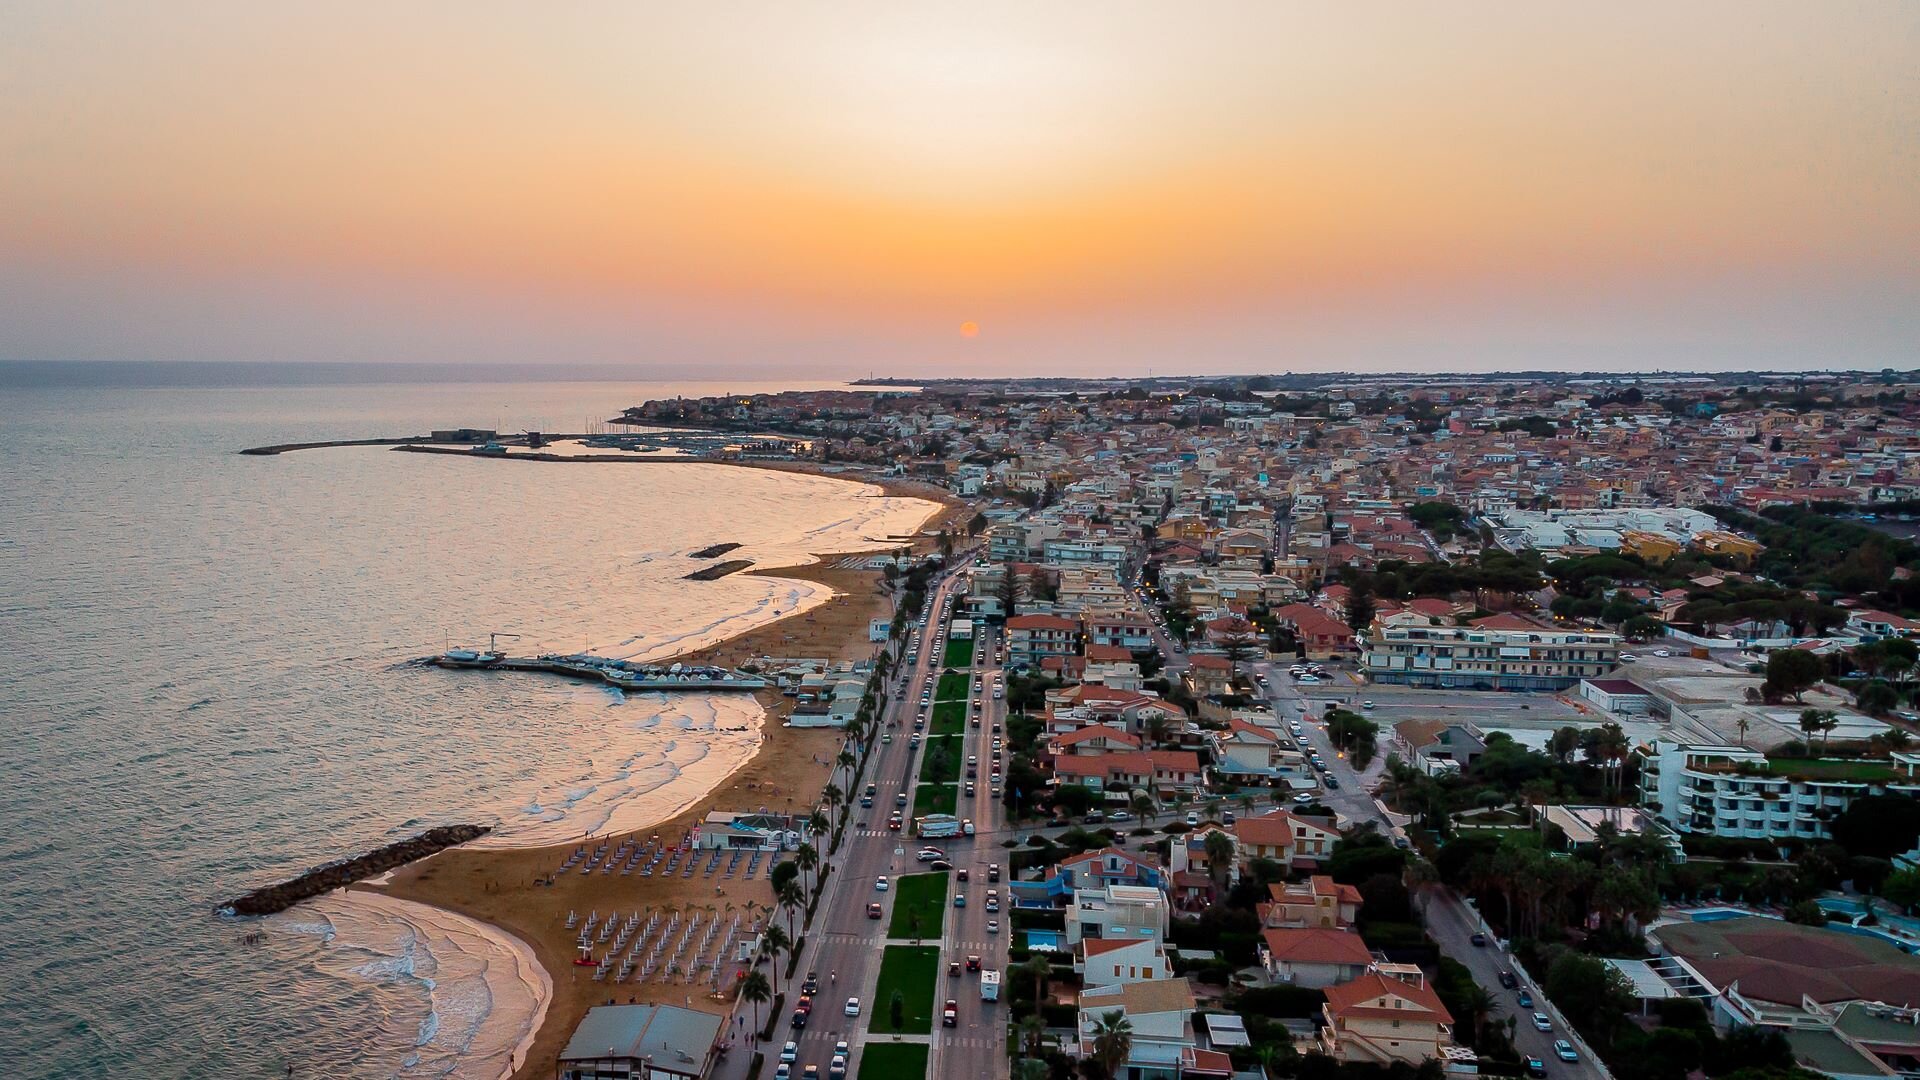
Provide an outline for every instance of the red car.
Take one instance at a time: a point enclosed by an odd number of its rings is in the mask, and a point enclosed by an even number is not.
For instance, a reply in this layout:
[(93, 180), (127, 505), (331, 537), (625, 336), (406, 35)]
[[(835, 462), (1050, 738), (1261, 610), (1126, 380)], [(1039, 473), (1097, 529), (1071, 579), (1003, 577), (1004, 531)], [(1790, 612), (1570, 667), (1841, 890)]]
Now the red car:
[(883, 918), (883, 909), (880, 903), (875, 902), (869, 904), (867, 908), (867, 914), (869, 918), (877, 920)]

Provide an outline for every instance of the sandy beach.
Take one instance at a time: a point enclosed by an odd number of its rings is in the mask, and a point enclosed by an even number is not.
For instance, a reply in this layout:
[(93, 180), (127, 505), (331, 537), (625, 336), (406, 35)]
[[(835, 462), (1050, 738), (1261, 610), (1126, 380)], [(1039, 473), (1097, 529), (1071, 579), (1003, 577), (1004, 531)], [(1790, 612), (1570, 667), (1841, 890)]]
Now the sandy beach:
[[(669, 906), (734, 907), (772, 902), (766, 877), (717, 883), (703, 875), (681, 878), (564, 874), (550, 886), (542, 883), (564, 860), (572, 842), (555, 846), (505, 849), (476, 846), (449, 850), (398, 870), (382, 884), (358, 886), (444, 909), (495, 926), (530, 946), (551, 982), (552, 999), (515, 1077), (549, 1077), (555, 1057), (587, 1009), (610, 1000), (664, 1001), (724, 1013), (732, 1001), (705, 996), (706, 982), (598, 982), (574, 963), (576, 931), (565, 928), (566, 913)], [(759, 746), (746, 763), (725, 776), (689, 777), (677, 811), (663, 821), (629, 821), (624, 832), (598, 835), (678, 838), (713, 809), (803, 811), (816, 804), (844, 735), (833, 729), (795, 729), (783, 726), (792, 701), (772, 690), (757, 695), (766, 717), (759, 727)], [(867, 634), (869, 620), (891, 616), (890, 601), (877, 586), (879, 573), (834, 566), (841, 553), (817, 553), (808, 565), (755, 568), (747, 573), (811, 582), (831, 590), (831, 599), (676, 659), (739, 665), (766, 656), (861, 660), (873, 655)], [(891, 495), (930, 499), (941, 504), (920, 527), (916, 551), (929, 551), (939, 528), (963, 525), (969, 510), (939, 489), (908, 481), (874, 482)], [(693, 795), (704, 782), (714, 786)]]

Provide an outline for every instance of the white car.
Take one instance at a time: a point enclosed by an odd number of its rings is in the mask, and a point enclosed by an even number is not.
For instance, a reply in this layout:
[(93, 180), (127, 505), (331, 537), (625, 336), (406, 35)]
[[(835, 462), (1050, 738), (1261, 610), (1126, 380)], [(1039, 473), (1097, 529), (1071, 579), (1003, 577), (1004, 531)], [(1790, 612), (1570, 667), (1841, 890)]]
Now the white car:
[(1375, 708), (1375, 703), (1370, 699), (1362, 701), (1362, 706), (1363, 710), (1371, 710)]
[(858, 1017), (861, 1013), (861, 1005), (858, 997), (848, 997), (844, 1010), (845, 1015), (851, 1017)]
[(932, 848), (924, 848), (917, 852), (916, 858), (920, 861), (924, 862), (938, 860), (945, 857), (945, 853), (938, 849)]
[(1617, 658), (1619, 662), (1624, 663), (1636, 662), (1639, 658), (1636, 654), (1628, 653), (1620, 653)]
[(875, 887), (875, 891), (888, 891), (890, 887), (889, 878), (885, 875), (881, 875), (876, 878)]
[(1536, 1030), (1543, 1032), (1549, 1032), (1553, 1030), (1551, 1021), (1546, 1014), (1539, 1012), (1532, 1013), (1532, 1023)]
[(1197, 827), (1200, 823), (1200, 819), (1197, 812), (1190, 811), (1186, 814), (1185, 823), (1190, 827)]
[(989, 919), (986, 923), (986, 931), (990, 934), (997, 934), (1000, 926), (998, 919)]
[(1302, 675), (1297, 678), (1297, 682), (1308, 684), (1316, 684), (1320, 681), (1318, 677), (1311, 675)]
[(794, 1063), (797, 1059), (798, 1048), (797, 1042), (791, 1041), (787, 1041), (783, 1047), (779, 1056), (779, 1061), (783, 1063)]

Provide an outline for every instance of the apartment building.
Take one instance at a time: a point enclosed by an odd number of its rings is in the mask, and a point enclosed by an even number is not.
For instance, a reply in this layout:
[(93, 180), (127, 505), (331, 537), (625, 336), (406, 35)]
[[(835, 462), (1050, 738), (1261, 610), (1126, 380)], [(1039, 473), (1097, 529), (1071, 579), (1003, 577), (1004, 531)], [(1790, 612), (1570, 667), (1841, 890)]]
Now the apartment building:
[(1452, 1045), (1452, 1016), (1416, 969), (1396, 968), (1397, 978), (1376, 970), (1344, 984), (1327, 987), (1318, 1049), (1340, 1061), (1368, 1062), (1384, 1065), (1401, 1062), (1415, 1065), (1445, 1056), (1444, 1051)]
[(1829, 838), (1828, 822), (1860, 796), (1895, 793), (1920, 798), (1920, 752), (1897, 752), (1888, 759), (1853, 760), (1773, 758), (1745, 747), (1654, 739), (1634, 750), (1640, 761), (1640, 797), (1642, 805), (1677, 832), (1742, 838), (1819, 840)]
[(1008, 661), (1013, 665), (1037, 666), (1043, 658), (1072, 656), (1078, 652), (1079, 623), (1074, 620), (1054, 615), (1034, 614), (1014, 616), (1006, 621)]
[(1515, 614), (1494, 615), (1460, 627), (1433, 627), (1423, 615), (1403, 613), (1377, 619), (1360, 640), (1361, 670), (1372, 682), (1427, 687), (1495, 690), (1554, 691), (1576, 686), (1584, 679), (1601, 677), (1616, 666), (1622, 642), (1618, 634), (1602, 630), (1561, 628)]

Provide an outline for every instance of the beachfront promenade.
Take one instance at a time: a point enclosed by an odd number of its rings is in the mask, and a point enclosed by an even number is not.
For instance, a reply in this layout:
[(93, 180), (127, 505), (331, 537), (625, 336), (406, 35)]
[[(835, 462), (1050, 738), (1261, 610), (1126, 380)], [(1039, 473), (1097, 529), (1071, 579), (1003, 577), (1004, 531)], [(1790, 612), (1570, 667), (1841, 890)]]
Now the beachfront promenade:
[[(978, 974), (946, 975), (947, 962), (978, 954), (986, 967), (1005, 969), (1007, 913), (1000, 912), (1001, 933), (988, 935), (983, 901), (988, 888), (1006, 889), (986, 882), (988, 863), (1004, 861), (999, 834), (1002, 811), (987, 782), (988, 768), (983, 766), (975, 799), (960, 798), (956, 814), (974, 819), (979, 836), (938, 840), (956, 869), (968, 868), (972, 881), (962, 884), (948, 880), (930, 1034), (868, 1035), (869, 1028), (889, 1007), (876, 993), (885, 947), (914, 944), (913, 940), (888, 937), (897, 890), (877, 891), (874, 883), (881, 874), (892, 880), (925, 869), (914, 857), (920, 843), (909, 831), (889, 832), (885, 822), (901, 791), (913, 800), (923, 750), (909, 745), (920, 689), (938, 676), (943, 653), (924, 644), (938, 626), (932, 619), (923, 633), (920, 660), (889, 683), (881, 731), (893, 733), (894, 741), (878, 743), (861, 786), (871, 781), (877, 788), (873, 808), (858, 806), (858, 789), (850, 788), (852, 814), (841, 849), (825, 861), (833, 869), (795, 969), (795, 986), (811, 970), (821, 981), (811, 1024), (796, 1034), (784, 1014), (776, 1019), (773, 1038), (760, 1048), (768, 1055), (760, 1076), (772, 1077), (781, 1045), (792, 1037), (801, 1048), (793, 1075), (814, 1063), (824, 1075), (836, 1041), (851, 1043), (850, 1075), (858, 1078), (866, 1051), (893, 1042), (930, 1044), (927, 1076), (1005, 1077), (1010, 1071), (1004, 1048), (1004, 1004), (981, 1002)], [(1004, 701), (985, 700), (980, 728), (964, 728), (964, 755), (989, 760), (993, 724), (1004, 720)], [(745, 1080), (752, 1054), (735, 1052), (714, 1067), (717, 1080)], [(928, 599), (928, 610), (938, 614), (960, 589), (961, 575), (948, 575)], [(984, 673), (993, 667), (990, 637), (976, 644), (973, 672)], [(948, 1029), (939, 1024), (939, 1007), (948, 997), (958, 1001), (959, 1025)], [(846, 998), (859, 997), (862, 1006), (859, 1018), (844, 1015)], [(952, 908), (953, 891), (967, 892), (967, 907)], [(868, 918), (867, 904), (882, 903), (884, 918)], [(844, 772), (835, 779), (848, 787)]]

